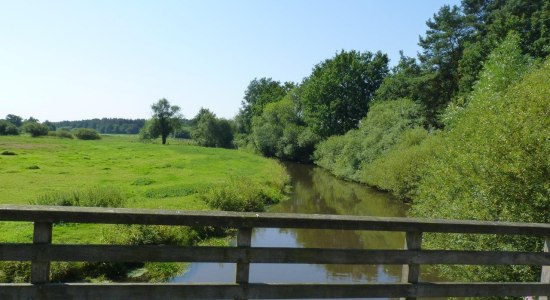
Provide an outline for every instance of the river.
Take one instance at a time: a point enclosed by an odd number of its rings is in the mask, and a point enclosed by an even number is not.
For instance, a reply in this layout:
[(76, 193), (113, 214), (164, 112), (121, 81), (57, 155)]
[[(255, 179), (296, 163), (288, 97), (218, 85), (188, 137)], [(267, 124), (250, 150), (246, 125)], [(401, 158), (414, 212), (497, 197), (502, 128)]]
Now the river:
[[(405, 216), (407, 206), (387, 193), (375, 190), (366, 186), (338, 179), (322, 169), (314, 166), (287, 163), (286, 166), (291, 177), (293, 190), (289, 200), (270, 207), (269, 212), (290, 213), (329, 214), (398, 217)], [(320, 265), (298, 264), (250, 264), (250, 282), (292, 283), (296, 282), (319, 283), (394, 283), (400, 281), (401, 266), (379, 265)], [(381, 249), (402, 249), (404, 242), (404, 233), (331, 230), (291, 229), (254, 229), (253, 234), (252, 245), (262, 247), (295, 247)], [(209, 282), (230, 283), (235, 281), (235, 264), (215, 263), (193, 263), (184, 274), (173, 279), (173, 282)], [(423, 277), (431, 277), (424, 273)]]

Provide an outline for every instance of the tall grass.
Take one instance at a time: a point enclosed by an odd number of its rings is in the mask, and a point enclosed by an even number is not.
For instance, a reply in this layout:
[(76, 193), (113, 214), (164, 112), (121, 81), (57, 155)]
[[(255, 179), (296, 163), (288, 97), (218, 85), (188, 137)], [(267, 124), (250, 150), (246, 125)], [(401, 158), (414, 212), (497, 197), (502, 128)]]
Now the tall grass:
[(40, 195), (36, 200), (30, 202), (30, 204), (37, 205), (71, 206), (96, 207), (124, 207), (126, 200), (122, 193), (119, 189), (111, 187), (95, 187), (82, 190), (78, 190), (69, 192), (57, 192)]

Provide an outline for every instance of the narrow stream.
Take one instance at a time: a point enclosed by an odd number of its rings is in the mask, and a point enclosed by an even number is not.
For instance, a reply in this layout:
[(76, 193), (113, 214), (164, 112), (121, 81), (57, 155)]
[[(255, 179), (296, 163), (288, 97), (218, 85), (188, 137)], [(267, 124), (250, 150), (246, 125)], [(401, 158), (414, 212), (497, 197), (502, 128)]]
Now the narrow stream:
[[(406, 206), (386, 193), (377, 191), (362, 185), (340, 180), (320, 168), (312, 166), (288, 163), (286, 166), (292, 179), (293, 190), (290, 199), (270, 208), (269, 212), (292, 213), (329, 214), (398, 217), (405, 216)], [(250, 264), (250, 282), (289, 283), (297, 282), (318, 283), (394, 283), (400, 281), (401, 266), (379, 265), (321, 265), (299, 264)], [(331, 230), (291, 229), (255, 229), (253, 233), (252, 246), (295, 247), (382, 249), (402, 249), (404, 242), (404, 233)], [(192, 263), (186, 273), (173, 279), (173, 282), (209, 282), (230, 283), (235, 281), (235, 264), (215, 263)]]

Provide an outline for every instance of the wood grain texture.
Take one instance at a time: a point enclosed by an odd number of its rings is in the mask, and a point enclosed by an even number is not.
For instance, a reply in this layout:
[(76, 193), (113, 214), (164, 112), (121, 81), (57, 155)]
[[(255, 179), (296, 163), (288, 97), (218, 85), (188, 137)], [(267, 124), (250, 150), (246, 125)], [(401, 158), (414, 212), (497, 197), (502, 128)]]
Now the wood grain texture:
[[(549, 284), (550, 286), (550, 264), (547, 262), (540, 265), (542, 265), (541, 278), (541, 283)], [(546, 254), (550, 255), (550, 237), (546, 237), (544, 242), (543, 251)], [(550, 297), (550, 293), (547, 294), (540, 297), (539, 296), (539, 300), (548, 300)]]
[(216, 226), (238, 228), (306, 228), (352, 230), (437, 232), (448, 233), (504, 234), (523, 235), (550, 236), (550, 224), (476, 221), (402, 218), (359, 216), (302, 214), (248, 213), (237, 212), (156, 210), (113, 208), (93, 208), (75, 207), (0, 205), (0, 221), (66, 222), (79, 223), (130, 224), (205, 226)]
[[(49, 281), (50, 263), (49, 259), (46, 257), (36, 255), (33, 259), (31, 265), (31, 283), (46, 283)], [(46, 222), (35, 222), (34, 225), (33, 240), (33, 244), (37, 246), (42, 246), (51, 244), (52, 238), (52, 223)]]
[(538, 283), (429, 283), (363, 284), (220, 284), (141, 284), (137, 283), (117, 284), (44, 284), (40, 285), (24, 284), (0, 284), (0, 299), (18, 300), (23, 299), (48, 300), (52, 299), (95, 299), (99, 300), (118, 299), (130, 299), (134, 300), (145, 299), (240, 299), (248, 298), (253, 299), (292, 299), (300, 298), (304, 299), (392, 297), (477, 297), (494, 296), (498, 297), (511, 296), (519, 297), (526, 295), (536, 296), (550, 294), (550, 285)]
[(137, 246), (119, 245), (44, 245), (22, 244), (0, 244), (0, 261), (30, 261), (34, 260), (51, 261), (125, 262), (192, 262), (245, 263), (294, 263), (317, 264), (387, 264), (391, 265), (412, 264), (484, 265), (550, 265), (550, 253), (482, 251), (432, 250), (374, 250), (352, 249), (293, 248), (261, 247), (248, 248), (230, 247), (186, 247), (162, 245), (141, 245)]

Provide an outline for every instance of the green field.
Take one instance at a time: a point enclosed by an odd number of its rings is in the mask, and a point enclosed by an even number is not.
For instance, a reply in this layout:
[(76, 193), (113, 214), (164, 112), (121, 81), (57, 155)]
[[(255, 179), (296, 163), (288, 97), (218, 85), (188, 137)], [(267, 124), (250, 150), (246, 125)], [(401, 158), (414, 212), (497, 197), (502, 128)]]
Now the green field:
[[(278, 188), (285, 176), (283, 167), (275, 161), (241, 151), (192, 146), (186, 141), (170, 140), (168, 145), (140, 142), (135, 136), (104, 136), (101, 140), (87, 141), (49, 137), (32, 138), (25, 136), (7, 137), (3, 135), (0, 139), (0, 152), (11, 151), (17, 155), (0, 155), (0, 204), (28, 204), (47, 194), (55, 197), (56, 193), (70, 193), (96, 188), (110, 188), (119, 191), (126, 200), (125, 207), (159, 209), (205, 210), (209, 208), (199, 196), (212, 186), (221, 185), (225, 182), (237, 179), (250, 180), (265, 187)], [(57, 226), (54, 232), (54, 242), (61, 243), (89, 242), (93, 243), (102, 242), (102, 235), (97, 234), (98, 227), (94, 225)], [(2, 223), (0, 227), (0, 242), (29, 241), (31, 236), (30, 224)]]

